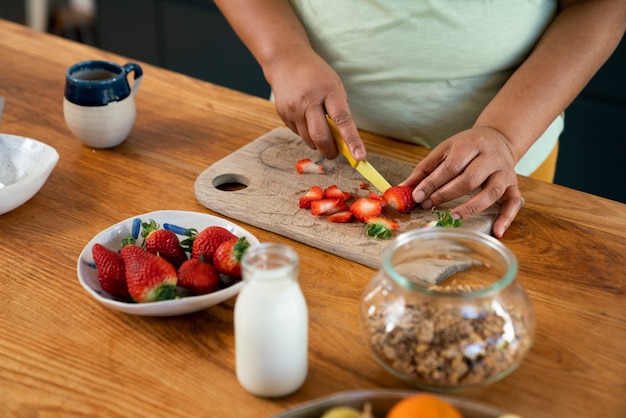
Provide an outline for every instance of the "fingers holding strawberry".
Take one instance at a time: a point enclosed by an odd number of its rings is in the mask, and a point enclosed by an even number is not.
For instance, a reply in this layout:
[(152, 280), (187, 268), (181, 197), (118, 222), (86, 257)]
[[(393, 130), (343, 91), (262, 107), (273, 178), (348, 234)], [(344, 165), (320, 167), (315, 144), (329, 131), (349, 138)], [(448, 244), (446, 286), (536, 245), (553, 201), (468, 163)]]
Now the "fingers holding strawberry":
[(416, 203), (413, 199), (412, 194), (413, 188), (408, 186), (393, 186), (384, 191), (383, 198), (387, 205), (388, 205), (397, 211), (401, 213), (409, 213), (416, 207)]
[[(389, 218), (399, 214), (404, 215), (409, 214), (418, 207), (412, 196), (413, 188), (408, 186), (391, 186), (381, 194), (371, 191), (365, 196), (357, 191), (353, 193), (341, 189), (334, 184), (325, 188), (314, 185), (300, 198), (299, 207), (303, 209), (310, 209), (310, 213), (317, 217), (325, 217), (329, 222), (338, 223), (351, 223), (353, 219), (366, 224), (365, 233), (371, 237), (384, 239), (391, 238), (395, 231), (401, 228), (397, 222)], [(458, 226), (461, 222), (457, 222), (452, 226)], [(367, 189), (362, 185), (359, 190)], [(442, 225), (441, 221), (436, 225)]]

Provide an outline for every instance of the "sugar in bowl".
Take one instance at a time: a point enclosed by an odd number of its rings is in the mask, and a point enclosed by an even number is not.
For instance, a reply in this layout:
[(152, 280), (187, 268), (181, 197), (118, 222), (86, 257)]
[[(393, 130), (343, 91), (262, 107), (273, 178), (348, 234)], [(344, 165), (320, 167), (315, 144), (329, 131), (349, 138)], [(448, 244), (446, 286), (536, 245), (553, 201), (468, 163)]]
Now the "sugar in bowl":
[(532, 346), (535, 323), (533, 307), (524, 289), (516, 279), (518, 267), (517, 259), (510, 249), (494, 238), (483, 233), (461, 228), (445, 228), (440, 227), (409, 231), (399, 236), (385, 248), (382, 257), (382, 267), (366, 286), (361, 303), (361, 324), (373, 357), (389, 372), (423, 389), (441, 392), (452, 392), (493, 383), (506, 376), (518, 367)]

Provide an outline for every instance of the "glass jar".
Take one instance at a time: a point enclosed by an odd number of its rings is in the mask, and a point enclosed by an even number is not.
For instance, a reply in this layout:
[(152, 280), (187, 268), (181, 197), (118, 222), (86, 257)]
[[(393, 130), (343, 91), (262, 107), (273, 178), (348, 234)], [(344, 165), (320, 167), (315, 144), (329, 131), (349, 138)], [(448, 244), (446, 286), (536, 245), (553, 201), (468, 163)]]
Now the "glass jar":
[(236, 374), (241, 385), (252, 394), (265, 397), (276, 397), (288, 395), (298, 389), (304, 383), (308, 369), (308, 312), (305, 299), (298, 283), (298, 257), (296, 252), (286, 245), (275, 243), (263, 243), (252, 247), (241, 257), (243, 285), (237, 298), (234, 311)]
[(361, 323), (367, 342), (374, 357), (385, 369), (423, 389), (442, 392), (451, 392), (492, 383), (501, 379), (516, 369), (532, 346), (535, 326), (533, 308), (525, 291), (516, 279), (518, 265), (515, 255), (499, 241), (483, 233), (464, 229), (436, 227), (409, 231), (399, 236), (385, 248), (382, 257), (382, 267), (371, 280), (364, 291), (361, 304)]

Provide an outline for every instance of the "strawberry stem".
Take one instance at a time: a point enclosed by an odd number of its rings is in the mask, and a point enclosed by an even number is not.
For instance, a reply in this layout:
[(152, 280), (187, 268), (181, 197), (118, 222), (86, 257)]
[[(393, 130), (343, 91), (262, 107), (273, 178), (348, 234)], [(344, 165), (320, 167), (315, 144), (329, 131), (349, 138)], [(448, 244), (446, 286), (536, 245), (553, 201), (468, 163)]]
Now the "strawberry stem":
[(448, 209), (442, 211), (436, 210), (434, 207), (431, 211), (437, 214), (438, 220), (435, 226), (446, 227), (460, 227), (462, 224), (462, 219), (454, 219), (450, 212), (452, 210)]
[(238, 262), (241, 262), (241, 259), (248, 248), (249, 248), (250, 244), (247, 240), (245, 236), (241, 236), (243, 237), (239, 238), (233, 247), (233, 252), (234, 256)]
[(190, 228), (185, 230), (185, 231), (182, 235), (187, 237), (187, 238), (180, 241), (180, 245), (183, 250), (190, 254), (192, 253), (193, 243), (194, 242), (198, 232), (196, 228)]
[(167, 284), (162, 284), (152, 291), (154, 292), (150, 299), (153, 301), (162, 301), (167, 300), (178, 299), (187, 295), (183, 288), (179, 286)]
[(198, 233), (197, 229), (193, 228), (184, 228), (173, 224), (166, 223), (162, 224), (164, 229), (169, 230), (175, 233), (175, 234), (187, 237), (186, 239), (180, 241), (180, 245), (182, 249), (188, 253), (192, 252), (193, 243)]
[(121, 245), (122, 247), (130, 245), (135, 245), (136, 241), (132, 234), (129, 233), (128, 236), (123, 239), (122, 238)]
[(161, 227), (160, 226), (155, 220), (151, 219), (150, 218), (149, 222), (142, 222), (141, 224), (143, 228), (141, 232), (141, 237), (144, 238), (141, 247), (145, 249), (146, 245), (145, 238), (152, 232), (157, 230)]
[(384, 239), (390, 238), (394, 234), (390, 230), (386, 228), (382, 225), (376, 224), (366, 224), (366, 231), (367, 235), (372, 237)]

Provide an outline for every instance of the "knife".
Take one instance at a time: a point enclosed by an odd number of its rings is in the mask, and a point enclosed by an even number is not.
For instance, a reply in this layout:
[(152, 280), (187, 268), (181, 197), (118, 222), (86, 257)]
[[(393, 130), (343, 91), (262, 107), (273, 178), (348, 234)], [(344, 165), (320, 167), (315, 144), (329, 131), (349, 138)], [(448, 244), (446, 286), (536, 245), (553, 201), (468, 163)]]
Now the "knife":
[(339, 152), (347, 159), (350, 165), (360, 173), (363, 177), (369, 181), (383, 194), (386, 190), (391, 187), (390, 183), (367, 161), (365, 160), (358, 161), (353, 158), (346, 144), (344, 139), (328, 115), (326, 117), (332, 134)]

